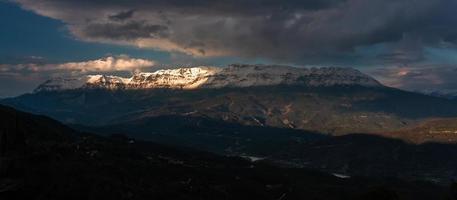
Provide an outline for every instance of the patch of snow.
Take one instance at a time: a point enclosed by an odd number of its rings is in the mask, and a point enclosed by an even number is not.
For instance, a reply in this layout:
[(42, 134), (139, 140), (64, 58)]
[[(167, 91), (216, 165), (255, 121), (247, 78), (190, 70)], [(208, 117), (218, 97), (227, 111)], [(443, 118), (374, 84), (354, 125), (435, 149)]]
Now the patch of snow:
[(246, 159), (250, 161), (251, 162), (255, 162), (260, 161), (265, 159), (266, 158), (251, 156), (241, 156), (241, 157)]
[(332, 173), (332, 175), (338, 178), (344, 179), (348, 179), (352, 177), (351, 176), (342, 174), (334, 173)]

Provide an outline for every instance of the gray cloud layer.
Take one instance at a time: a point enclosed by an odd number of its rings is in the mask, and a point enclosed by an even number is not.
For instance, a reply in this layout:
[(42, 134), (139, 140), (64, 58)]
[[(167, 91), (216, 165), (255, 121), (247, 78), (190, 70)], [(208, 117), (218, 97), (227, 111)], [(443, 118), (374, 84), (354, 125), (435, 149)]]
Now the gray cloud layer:
[[(457, 15), (454, 14), (457, 9), (457, 1), (453, 0), (301, 0), (197, 0), (193, 1), (183, 0), (14, 0), (24, 7), (42, 15), (64, 21), (75, 36), (81, 40), (124, 44), (175, 52), (180, 52), (195, 56), (235, 56), (251, 58), (263, 58), (300, 64), (317, 64), (334, 61), (362, 62), (369, 59), (379, 62), (405, 63), (423, 61), (424, 48), (430, 47), (439, 48), (454, 48), (457, 41)], [(368, 57), (364, 50), (375, 45), (378, 50)]]
[(415, 67), (401, 67), (381, 68), (373, 69), (368, 72), (374, 76), (379, 80), (385, 84), (392, 87), (398, 88), (402, 88), (407, 90), (427, 92), (437, 91), (448, 92), (457, 92), (457, 66), (443, 66), (439, 67), (433, 66), (417, 66)]
[(132, 58), (126, 55), (121, 55), (117, 56), (108, 56), (103, 58), (92, 60), (77, 62), (69, 62), (65, 63), (51, 64), (43, 62), (34, 62), (22, 64), (0, 64), (0, 76), (13, 75), (20, 76), (24, 75), (28, 75), (36, 73), (46, 72), (48, 73), (44, 75), (52, 75), (53, 73), (57, 74), (64, 73), (71, 73), (77, 75), (96, 72), (100, 72), (133, 71), (140, 70), (144, 68), (150, 68), (156, 65), (155, 61), (143, 59), (136, 58)]

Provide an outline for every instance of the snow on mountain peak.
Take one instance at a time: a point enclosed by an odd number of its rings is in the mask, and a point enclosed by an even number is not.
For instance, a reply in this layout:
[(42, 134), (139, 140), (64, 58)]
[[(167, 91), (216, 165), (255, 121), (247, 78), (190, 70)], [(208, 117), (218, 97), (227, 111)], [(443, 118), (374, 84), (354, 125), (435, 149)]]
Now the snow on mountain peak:
[(125, 78), (116, 76), (98, 75), (91, 75), (75, 78), (56, 78), (45, 82), (38, 87), (34, 92), (47, 91), (66, 90), (84, 88), (123, 89), (148, 89), (159, 88), (182, 89), (211, 88), (234, 87), (247, 87), (277, 85), (300, 85), (313, 87), (322, 86), (347, 85), (358, 85), (371, 87), (382, 86), (379, 82), (355, 69), (347, 68), (298, 68), (286, 66), (244, 65), (231, 65), (224, 68), (214, 67), (200, 67), (169, 69), (163, 69), (152, 72), (142, 72), (134, 74), (131, 78)]
[(127, 83), (133, 88), (162, 88), (185, 89), (192, 89), (197, 88), (207, 82), (213, 76), (220, 71), (220, 68), (210, 67), (194, 67), (192, 68), (166, 69), (159, 70), (151, 73), (140, 73), (136, 74), (131, 78), (131, 82)]

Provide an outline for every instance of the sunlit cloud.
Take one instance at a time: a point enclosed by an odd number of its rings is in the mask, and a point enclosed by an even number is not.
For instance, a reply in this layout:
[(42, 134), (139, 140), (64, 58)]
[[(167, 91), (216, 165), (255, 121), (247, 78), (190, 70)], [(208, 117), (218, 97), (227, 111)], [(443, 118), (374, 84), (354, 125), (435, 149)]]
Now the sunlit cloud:
[(108, 71), (131, 71), (153, 66), (155, 62), (150, 60), (131, 58), (126, 56), (116, 57), (109, 56), (105, 58), (100, 59), (81, 62), (72, 62), (60, 64), (56, 66), (56, 69), (75, 71), (87, 72)]
[(4, 75), (10, 73), (20, 73), (25, 74), (46, 72), (51, 73), (78, 73), (103, 72), (128, 71), (133, 71), (140, 70), (144, 68), (148, 68), (156, 65), (156, 62), (151, 60), (135, 58), (131, 58), (125, 55), (119, 56), (110, 56), (103, 58), (98, 59), (79, 62), (72, 62), (52, 64), (37, 63), (15, 64), (14, 65), (8, 64), (0, 64), (0, 73)]

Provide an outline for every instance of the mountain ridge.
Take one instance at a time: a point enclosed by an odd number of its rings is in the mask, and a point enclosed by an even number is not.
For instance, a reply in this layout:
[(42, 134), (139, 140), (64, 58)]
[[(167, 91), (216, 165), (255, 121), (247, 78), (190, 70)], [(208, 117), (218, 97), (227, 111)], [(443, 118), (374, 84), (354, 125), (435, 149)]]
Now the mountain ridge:
[(352, 85), (358, 85), (370, 87), (378, 87), (382, 86), (379, 82), (369, 76), (364, 74), (357, 70), (350, 68), (338, 68), (334, 67), (320, 68), (298, 68), (286, 66), (258, 65), (230, 65), (224, 68), (202, 66), (198, 67), (171, 69), (163, 69), (152, 72), (145, 72), (135, 73), (132, 77), (126, 78), (117, 76), (105, 75), (88, 75), (80, 77), (74, 77), (66, 78), (58, 77), (47, 81), (37, 87), (33, 92), (70, 90), (83, 88), (86, 89), (150, 89), (162, 88), (175, 89), (196, 89), (203, 88), (248, 87), (278, 85), (297, 85), (314, 87), (321, 86)]
[[(457, 118), (457, 102), (450, 100), (401, 90), (384, 86), (372, 78), (354, 69), (330, 68), (320, 68), (304, 69), (282, 66), (233, 65), (227, 68), (187, 68), (168, 70), (160, 70), (150, 73), (139, 73), (128, 79), (111, 76), (92, 76), (86, 80), (75, 79), (67, 84), (60, 85), (49, 82), (35, 92), (8, 99), (0, 100), (1, 104), (9, 105), (21, 110), (49, 116), (67, 124), (77, 124), (93, 126), (103, 126), (117, 124), (152, 117), (171, 115), (179, 115), (187, 117), (206, 117), (227, 122), (248, 125), (298, 129), (332, 135), (341, 135), (355, 133), (375, 134), (380, 135), (414, 127), (425, 120), (436, 118)], [(406, 139), (413, 138), (407, 134), (399, 134)], [(425, 138), (425, 142), (431, 138), (420, 136), (419, 138)], [(133, 83), (129, 85), (124, 85), (128, 81)], [(66, 82), (63, 78), (59, 82)]]

